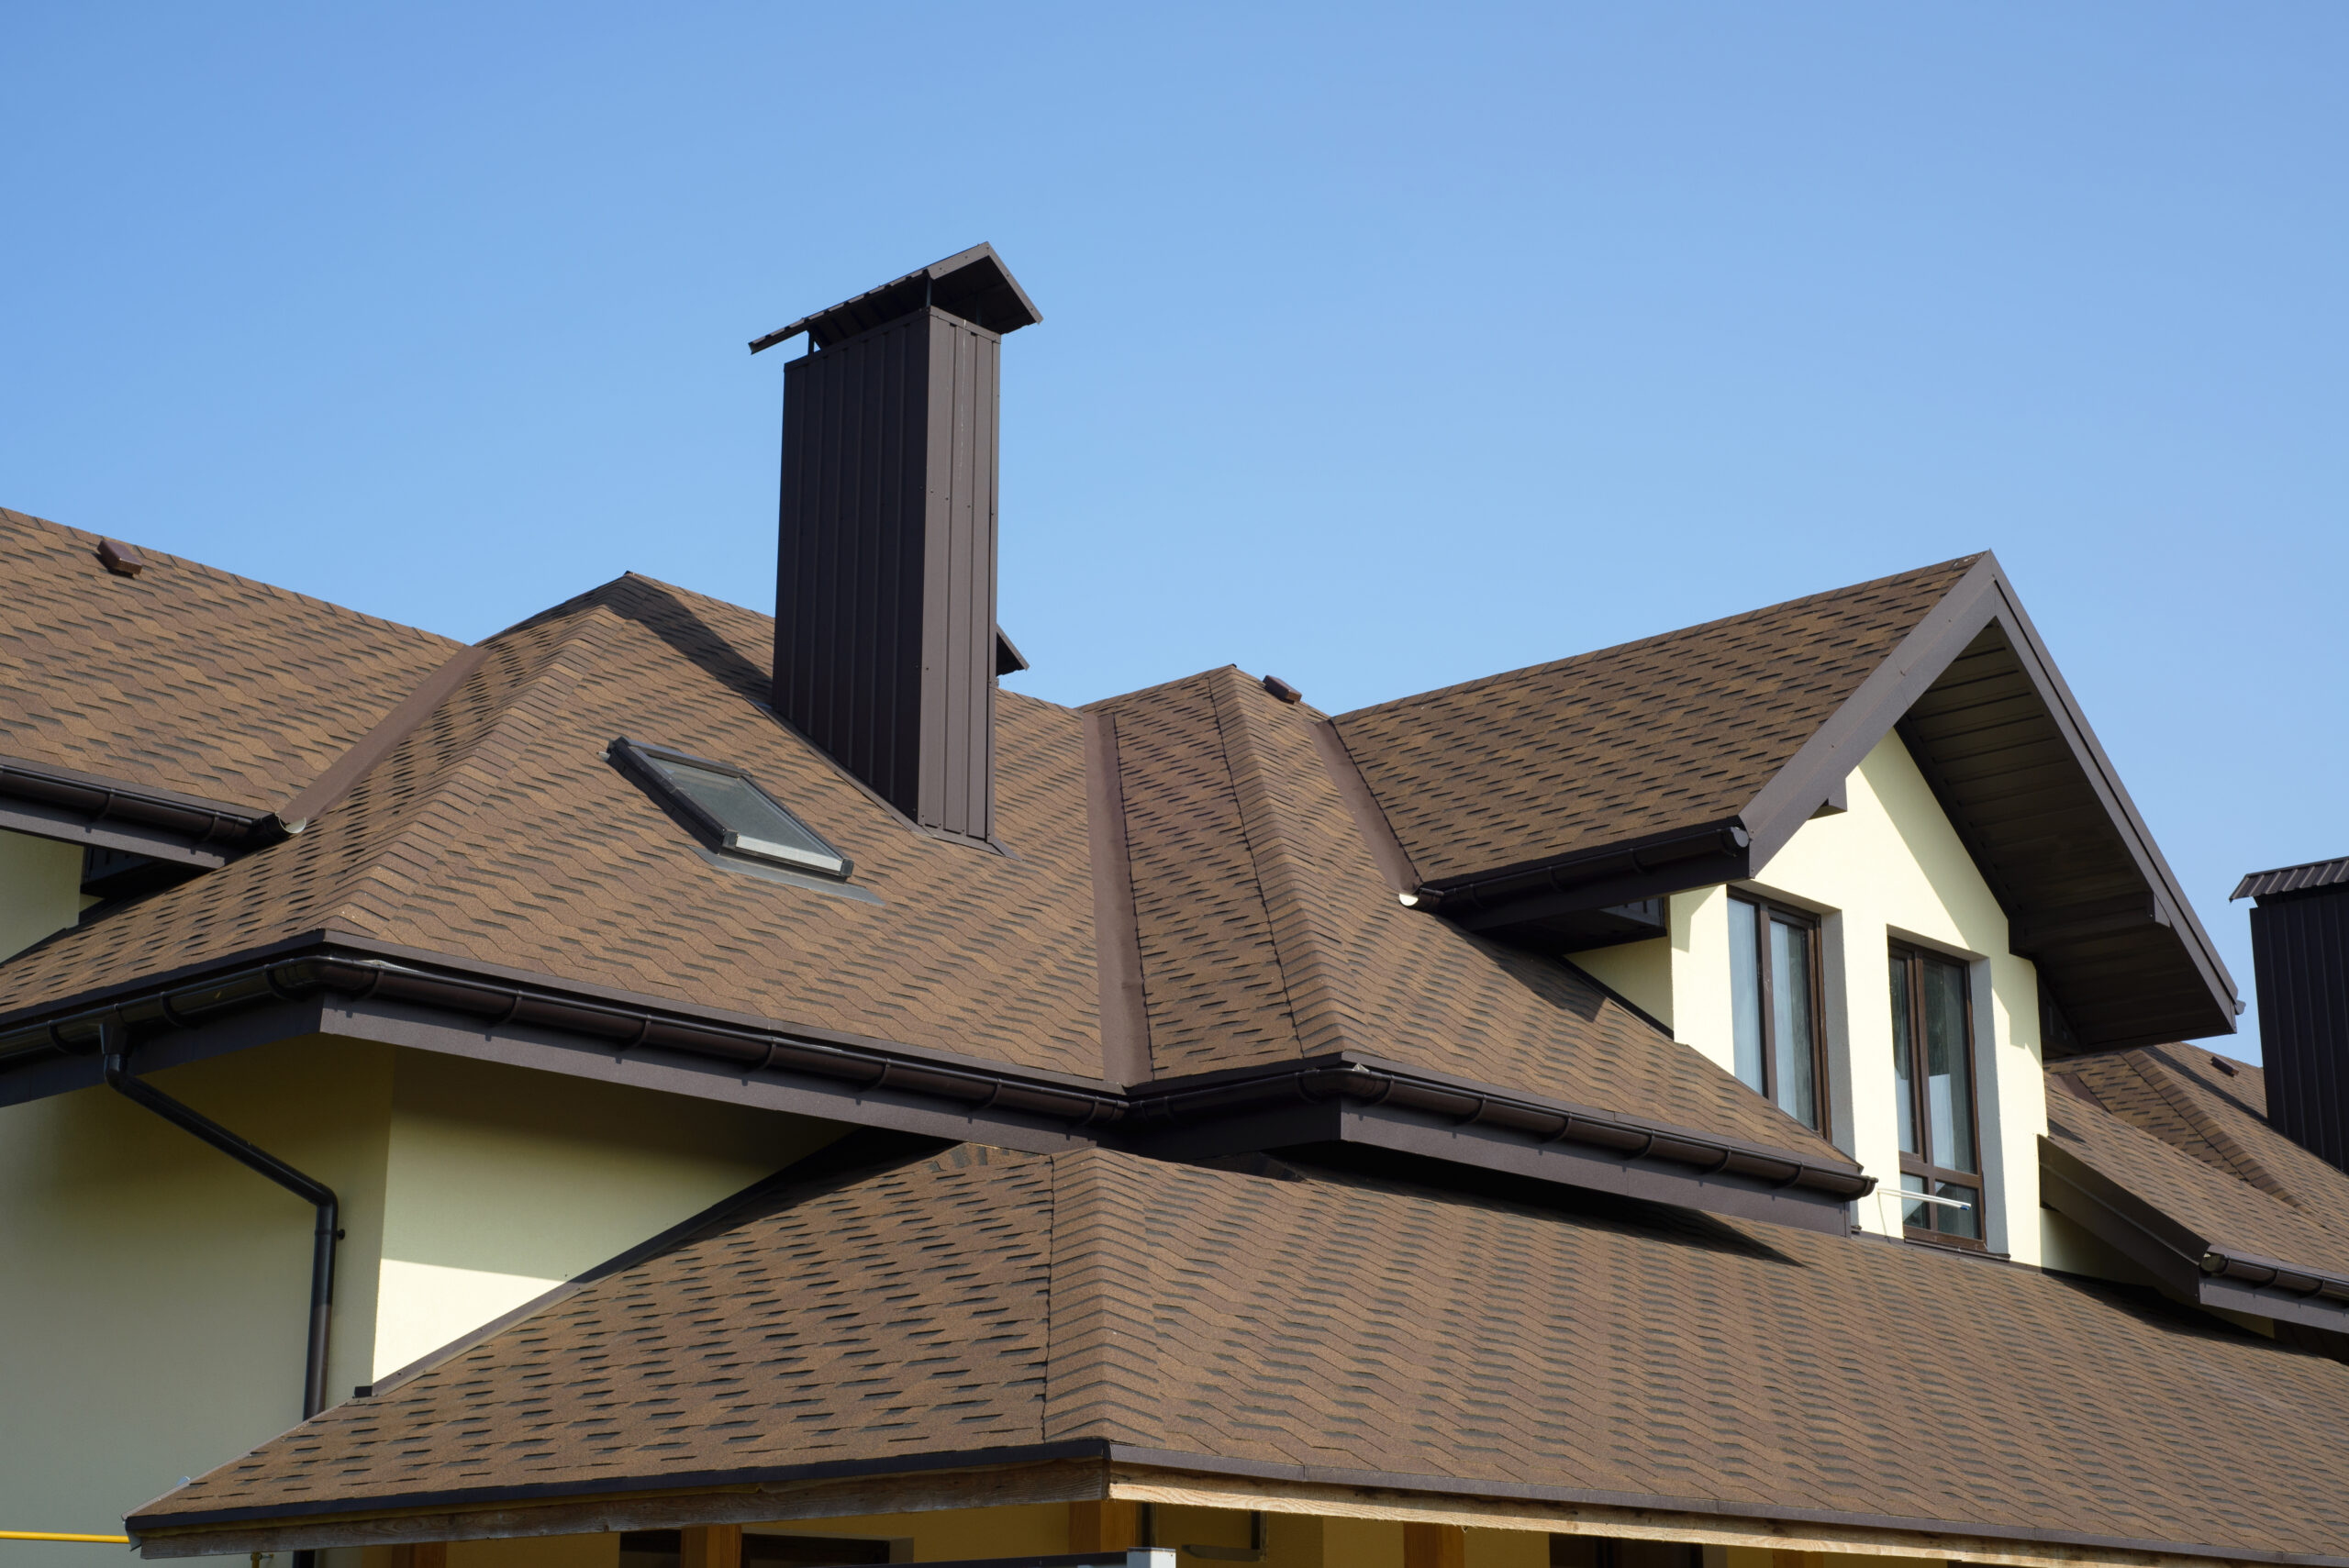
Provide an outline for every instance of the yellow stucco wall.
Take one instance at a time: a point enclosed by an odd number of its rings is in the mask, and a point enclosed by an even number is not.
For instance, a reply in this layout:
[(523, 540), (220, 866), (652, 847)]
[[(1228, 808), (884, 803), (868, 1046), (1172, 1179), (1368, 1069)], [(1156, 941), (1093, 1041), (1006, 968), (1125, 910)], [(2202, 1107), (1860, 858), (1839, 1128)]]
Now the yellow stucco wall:
[(84, 851), (79, 845), (0, 829), (0, 957), (11, 956), (56, 930), (73, 925), (85, 901), (79, 891)]
[[(117, 1532), (122, 1513), (292, 1425), (299, 1417), (312, 1228), (310, 1207), (118, 1095), (98, 1086), (0, 1110), (0, 1529)], [(373, 1301), (371, 1257), (378, 1232), (393, 1053), (376, 1045), (297, 1040), (152, 1074), (157, 1085), (337, 1189), (343, 1201), (347, 1266), (340, 1278), (333, 1387), (364, 1377)], [(88, 1568), (106, 1548), (8, 1543), (6, 1568)]]
[[(1889, 1003), (1889, 942), (1902, 939), (1962, 960), (1968, 964), (1975, 1006), (1976, 1088), (1985, 1180), (1986, 1235), (1991, 1248), (2031, 1264), (2042, 1260), (2036, 1140), (2047, 1127), (2039, 1052), (2036, 969), (2007, 949), (2007, 918), (1901, 741), (1888, 736), (1859, 764), (1848, 781), (1847, 811), (1809, 820), (1744, 886), (1820, 915), (1832, 1137), (1887, 1190), (1899, 1186)], [(1669, 1025), (1675, 1037), (1728, 1070), (1733, 1068), (1727, 886), (1673, 896), (1669, 937), (1575, 955), (1572, 961)], [(1898, 1203), (1872, 1196), (1857, 1205), (1858, 1223), (1879, 1233), (1899, 1233)]]
[[(0, 1110), (0, 1529), (114, 1532), (124, 1512), (290, 1426), (298, 1418), (312, 1224), (307, 1205), (102, 1086)], [(338, 1265), (328, 1389), (335, 1399), (797, 1159), (839, 1133), (834, 1124), (368, 1042), (313, 1036), (154, 1073), (155, 1084), (338, 1190), (345, 1235)], [(3, 1568), (90, 1568), (92, 1547), (10, 1543)]]
[(841, 1130), (836, 1124), (428, 1051), (406, 1051), (396, 1059), (387, 1146), (382, 1269), (368, 1379), (389, 1373), (819, 1147)]

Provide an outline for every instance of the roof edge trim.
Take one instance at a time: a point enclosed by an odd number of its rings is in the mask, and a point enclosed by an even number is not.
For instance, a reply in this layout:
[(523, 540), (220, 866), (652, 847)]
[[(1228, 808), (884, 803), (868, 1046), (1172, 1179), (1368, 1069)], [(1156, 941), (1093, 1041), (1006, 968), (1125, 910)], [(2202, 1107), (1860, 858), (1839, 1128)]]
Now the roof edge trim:
[(774, 1517), (776, 1488), (800, 1484), (1057, 1464), (1101, 1467), (1085, 1496), (1147, 1496), (1177, 1477), (1214, 1476), (1296, 1487), (1302, 1501), (1315, 1489), (1399, 1493), (1414, 1496), (1586, 1509), (1620, 1510), (1624, 1515), (1676, 1515), (1692, 1530), (1730, 1530), (1739, 1521), (1754, 1521), (1783, 1539), (1789, 1525), (1902, 1537), (1922, 1555), (2017, 1562), (2006, 1543), (2064, 1549), (2026, 1562), (2075, 1562), (2081, 1550), (2276, 1565), (2279, 1568), (2349, 1568), (2349, 1558), (1999, 1524), (1448, 1476), (1237, 1459), (1083, 1437), (1000, 1447), (720, 1471), (468, 1488), (169, 1514), (150, 1504), (125, 1519), (146, 1557), (212, 1556), (230, 1548), (219, 1539), (239, 1525), (235, 1551), (337, 1545), (362, 1527), (367, 1542), (490, 1538), (496, 1530), (466, 1530), (458, 1521), (465, 1512), (491, 1513), (503, 1504), (558, 1507), (565, 1499), (596, 1499), (602, 1514), (631, 1494), (671, 1507), (697, 1490), (727, 1488), (729, 1496), (712, 1499), (711, 1517), (749, 1521)]
[(127, 851), (208, 868), (222, 865), (239, 851), (274, 836), (273, 817), (268, 811), (239, 807), (50, 764), (0, 755), (0, 828)]

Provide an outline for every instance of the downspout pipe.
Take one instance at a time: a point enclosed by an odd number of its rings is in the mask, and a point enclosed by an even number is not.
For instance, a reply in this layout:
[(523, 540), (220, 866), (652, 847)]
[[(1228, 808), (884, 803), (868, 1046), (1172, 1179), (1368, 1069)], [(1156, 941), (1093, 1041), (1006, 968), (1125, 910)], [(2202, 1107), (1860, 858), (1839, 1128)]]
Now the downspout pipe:
[(104, 1082), (110, 1087), (312, 1205), (316, 1215), (306, 1352), (303, 1418), (313, 1417), (326, 1407), (328, 1334), (337, 1241), (340, 1238), (338, 1196), (330, 1187), (302, 1173), (131, 1073), (117, 1026), (108, 1027), (103, 1061)]

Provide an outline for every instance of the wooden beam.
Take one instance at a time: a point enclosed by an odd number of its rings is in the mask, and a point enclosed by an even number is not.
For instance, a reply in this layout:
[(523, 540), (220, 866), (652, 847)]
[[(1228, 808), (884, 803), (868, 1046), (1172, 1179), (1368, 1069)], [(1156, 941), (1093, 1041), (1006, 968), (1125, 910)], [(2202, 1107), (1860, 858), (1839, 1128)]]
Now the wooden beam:
[(1112, 1500), (1089, 1500), (1070, 1503), (1070, 1551), (1124, 1551), (1140, 1545), (1140, 1503)]
[(1215, 1478), (1120, 1463), (1112, 1467), (1111, 1497), (1155, 1504), (1414, 1522), (1799, 1552), (1932, 1558), (2014, 1568), (2212, 1568), (2213, 1562), (2240, 1562), (2214, 1552), (2208, 1556), (1986, 1538), (1961, 1531), (1917, 1530), (1805, 1521), (1781, 1521), (1655, 1509), (1478, 1498), (1320, 1483)]
[(685, 1526), (681, 1531), (680, 1568), (742, 1568), (742, 1526), (739, 1523)]
[(1404, 1523), (1404, 1568), (1465, 1568), (1465, 1529), (1460, 1526), (1438, 1523), (1410, 1521)]

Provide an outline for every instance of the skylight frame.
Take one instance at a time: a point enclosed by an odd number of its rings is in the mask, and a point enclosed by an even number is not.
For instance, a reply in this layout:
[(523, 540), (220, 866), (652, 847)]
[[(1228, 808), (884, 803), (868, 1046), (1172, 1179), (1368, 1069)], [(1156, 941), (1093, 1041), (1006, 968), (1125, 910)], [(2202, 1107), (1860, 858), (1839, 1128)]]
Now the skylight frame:
[[(854, 862), (768, 791), (744, 768), (656, 744), (616, 736), (607, 753), (663, 804), (674, 809), (714, 840), (723, 853), (754, 863), (773, 865), (844, 884), (853, 875)], [(759, 836), (727, 822), (671, 776), (666, 767), (692, 769), (736, 780), (819, 849), (816, 851)]]

